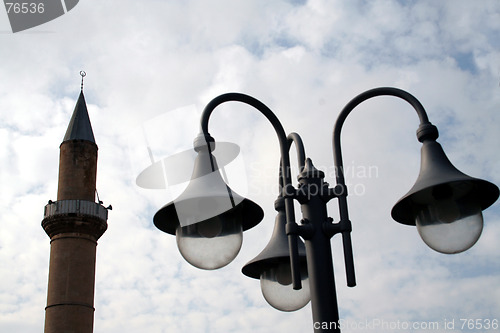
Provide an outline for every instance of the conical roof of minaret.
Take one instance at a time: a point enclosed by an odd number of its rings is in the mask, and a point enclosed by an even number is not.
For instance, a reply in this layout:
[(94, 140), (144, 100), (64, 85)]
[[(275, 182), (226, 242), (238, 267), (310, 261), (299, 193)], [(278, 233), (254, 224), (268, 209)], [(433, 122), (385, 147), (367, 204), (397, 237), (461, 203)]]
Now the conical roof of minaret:
[(66, 133), (64, 137), (63, 142), (71, 140), (84, 140), (89, 141), (95, 143), (95, 139), (93, 133), (83, 92), (83, 89), (80, 94), (77, 102)]

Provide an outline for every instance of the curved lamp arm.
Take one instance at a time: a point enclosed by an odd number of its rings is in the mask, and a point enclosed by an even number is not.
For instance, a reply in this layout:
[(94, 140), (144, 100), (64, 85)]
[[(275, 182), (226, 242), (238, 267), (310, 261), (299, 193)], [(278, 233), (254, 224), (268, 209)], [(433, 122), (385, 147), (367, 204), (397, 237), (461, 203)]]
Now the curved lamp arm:
[[(293, 132), (289, 134), (287, 138), (289, 147), (288, 148), (288, 153), (289, 151), (292, 143), (295, 143), (299, 170), (299, 173), (304, 167), (306, 158), (305, 149), (303, 142), (299, 134)], [(281, 160), (280, 159), (279, 178), (279, 182), (280, 188), (283, 188), (283, 181), (281, 164)], [(281, 192), (279, 196), (282, 196)]]
[(348, 214), (347, 197), (343, 168), (343, 164), (341, 150), (341, 130), (346, 118), (355, 107), (366, 100), (374, 97), (387, 95), (401, 98), (411, 104), (417, 113), (420, 120), (420, 126), (417, 132), (418, 141), (422, 142), (425, 140), (435, 140), (438, 136), (437, 128), (429, 122), (427, 114), (421, 103), (411, 94), (403, 90), (390, 87), (382, 87), (369, 90), (360, 94), (351, 100), (343, 109), (340, 113), (334, 126), (333, 135), (333, 150), (337, 184), (343, 187), (343, 192), (338, 198), (340, 218), (340, 223), (342, 227), (342, 234), (346, 271), (347, 285), (351, 287), (356, 285), (351, 239), (350, 235), (351, 225)]
[(299, 134), (293, 132), (288, 135), (288, 141), (291, 146), (292, 142), (295, 143), (297, 155), (298, 164), (299, 168), (299, 172), (304, 168), (306, 157), (304, 145), (302, 140)]
[[(261, 112), (271, 123), (275, 130), (279, 140), (281, 157), (281, 176), (283, 184), (282, 190), (282, 194), (285, 199), (285, 209), (287, 220), (287, 225), (292, 226), (296, 226), (293, 202), (293, 198), (286, 194), (293, 193), (289, 171), (290, 167), (289, 149), (290, 144), (283, 127), (274, 113), (264, 104), (251, 96), (239, 93), (226, 93), (215, 98), (207, 104), (201, 115), (200, 126), (201, 132), (205, 139), (207, 146), (213, 141), (208, 130), (208, 125), (210, 116), (214, 109), (219, 105), (226, 102), (233, 101), (241, 102), (252, 106)], [(293, 287), (295, 289), (301, 289), (301, 285), (298, 250), (297, 239), (298, 235), (293, 234), (288, 235), (289, 242)], [(295, 140), (296, 136), (292, 136), (291, 140)]]

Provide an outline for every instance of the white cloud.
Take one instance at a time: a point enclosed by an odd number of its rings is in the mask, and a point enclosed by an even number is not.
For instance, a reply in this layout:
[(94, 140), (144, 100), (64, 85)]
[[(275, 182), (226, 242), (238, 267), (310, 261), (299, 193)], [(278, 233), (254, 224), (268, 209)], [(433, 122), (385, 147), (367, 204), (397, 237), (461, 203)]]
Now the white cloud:
[[(235, 142), (242, 149), (248, 180), (248, 196), (266, 210), (264, 222), (245, 233), (242, 251), (232, 264), (216, 272), (199, 271), (186, 263), (177, 250), (174, 237), (160, 232), (152, 225), (152, 215), (172, 198), (166, 191), (139, 189), (134, 178), (149, 164), (148, 143), (156, 160), (172, 153), (190, 149), (199, 126), (198, 115), (211, 99), (224, 92), (239, 91), (256, 97), (274, 110), (287, 132), (297, 131), (304, 140), (307, 155), (327, 173), (327, 181), (333, 185), (331, 134), (338, 113), (349, 100), (364, 90), (379, 86), (397, 86), (415, 95), (426, 107), (431, 121), (440, 128), (440, 141), (453, 163), (463, 172), (499, 184), (498, 133), (500, 4), (496, 1), (350, 1), (311, 0), (306, 2), (152, 1), (81, 1), (70, 13), (32, 30), (11, 35), (6, 16), (0, 15), (0, 60), (0, 177), (1, 181), (0, 276), (0, 331), (39, 332), (43, 326), (50, 242), (40, 225), (44, 205), (57, 194), (58, 149), (78, 96), (81, 70), (86, 70), (85, 94), (99, 153), (97, 183), (100, 199), (114, 207), (109, 213), (109, 229), (99, 241), (97, 260), (95, 332), (267, 332), (271, 331), (303, 332), (312, 331), (311, 306), (294, 313), (281, 313), (268, 306), (260, 293), (259, 281), (244, 277), (239, 269), (261, 251), (271, 235), (278, 175), (279, 151), (275, 133), (264, 117), (250, 107), (230, 102), (215, 109), (208, 128), (217, 141)], [(500, 213), (498, 203), (485, 212), (485, 227), (480, 241), (464, 255), (444, 256), (427, 249), (413, 228), (392, 222), (389, 209), (409, 189), (418, 175), (420, 146), (414, 137), (418, 119), (409, 105), (393, 98), (382, 97), (368, 101), (352, 112), (343, 129), (342, 144), (345, 166), (376, 167), (376, 174), (348, 178), (349, 183), (364, 190), (349, 196), (358, 287), (346, 288), (341, 243), (337, 235), (332, 241), (340, 315), (354, 322), (376, 319), (410, 321), (438, 320), (444, 333), (444, 320), (467, 318), (499, 318), (498, 251)], [(329, 214), (338, 221), (336, 201), (328, 204)], [(294, 147), (290, 159), (296, 164)]]

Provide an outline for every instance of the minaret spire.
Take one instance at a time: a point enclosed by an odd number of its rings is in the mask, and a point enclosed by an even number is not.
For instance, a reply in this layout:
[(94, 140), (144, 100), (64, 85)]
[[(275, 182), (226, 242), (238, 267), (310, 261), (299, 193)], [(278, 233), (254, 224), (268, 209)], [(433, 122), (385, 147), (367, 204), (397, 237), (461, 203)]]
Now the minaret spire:
[(73, 113), (65, 135), (63, 141), (74, 140), (84, 140), (89, 141), (95, 143), (95, 140), (89, 117), (84, 95), (82, 90), (80, 94)]
[(42, 226), (51, 240), (51, 245), (45, 325), (45, 333), (60, 333), (64, 332), (93, 333), (95, 268), (97, 241), (107, 229), (107, 209), (99, 203), (95, 203), (97, 163), (97, 149), (83, 93), (83, 86), (63, 141), (60, 146), (59, 176), (57, 202), (49, 201), (45, 208)]
[(63, 142), (69, 140), (84, 140), (89, 141), (95, 143), (95, 141), (89, 116), (83, 92), (83, 79), (87, 74), (83, 71), (79, 71), (82, 78), (81, 85), (81, 91), (77, 102), (64, 138)]

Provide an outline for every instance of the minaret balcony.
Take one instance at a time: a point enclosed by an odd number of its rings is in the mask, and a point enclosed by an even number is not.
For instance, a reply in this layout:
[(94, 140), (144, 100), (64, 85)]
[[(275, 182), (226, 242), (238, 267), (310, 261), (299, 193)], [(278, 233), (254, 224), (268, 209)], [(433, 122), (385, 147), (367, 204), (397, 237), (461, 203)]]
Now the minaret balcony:
[(50, 217), (56, 215), (67, 215), (71, 216), (78, 215), (88, 215), (102, 219), (107, 221), (108, 215), (108, 210), (103, 206), (101, 204), (84, 200), (62, 200), (54, 202), (50, 201), (45, 207), (44, 214), (44, 218)]
[(58, 201), (49, 201), (44, 210), (44, 218), (42, 222), (42, 226), (50, 238), (58, 234), (65, 233), (73, 233), (88, 234), (97, 240), (104, 232), (107, 228), (108, 208), (106, 208), (99, 203), (83, 200), (60, 200)]

